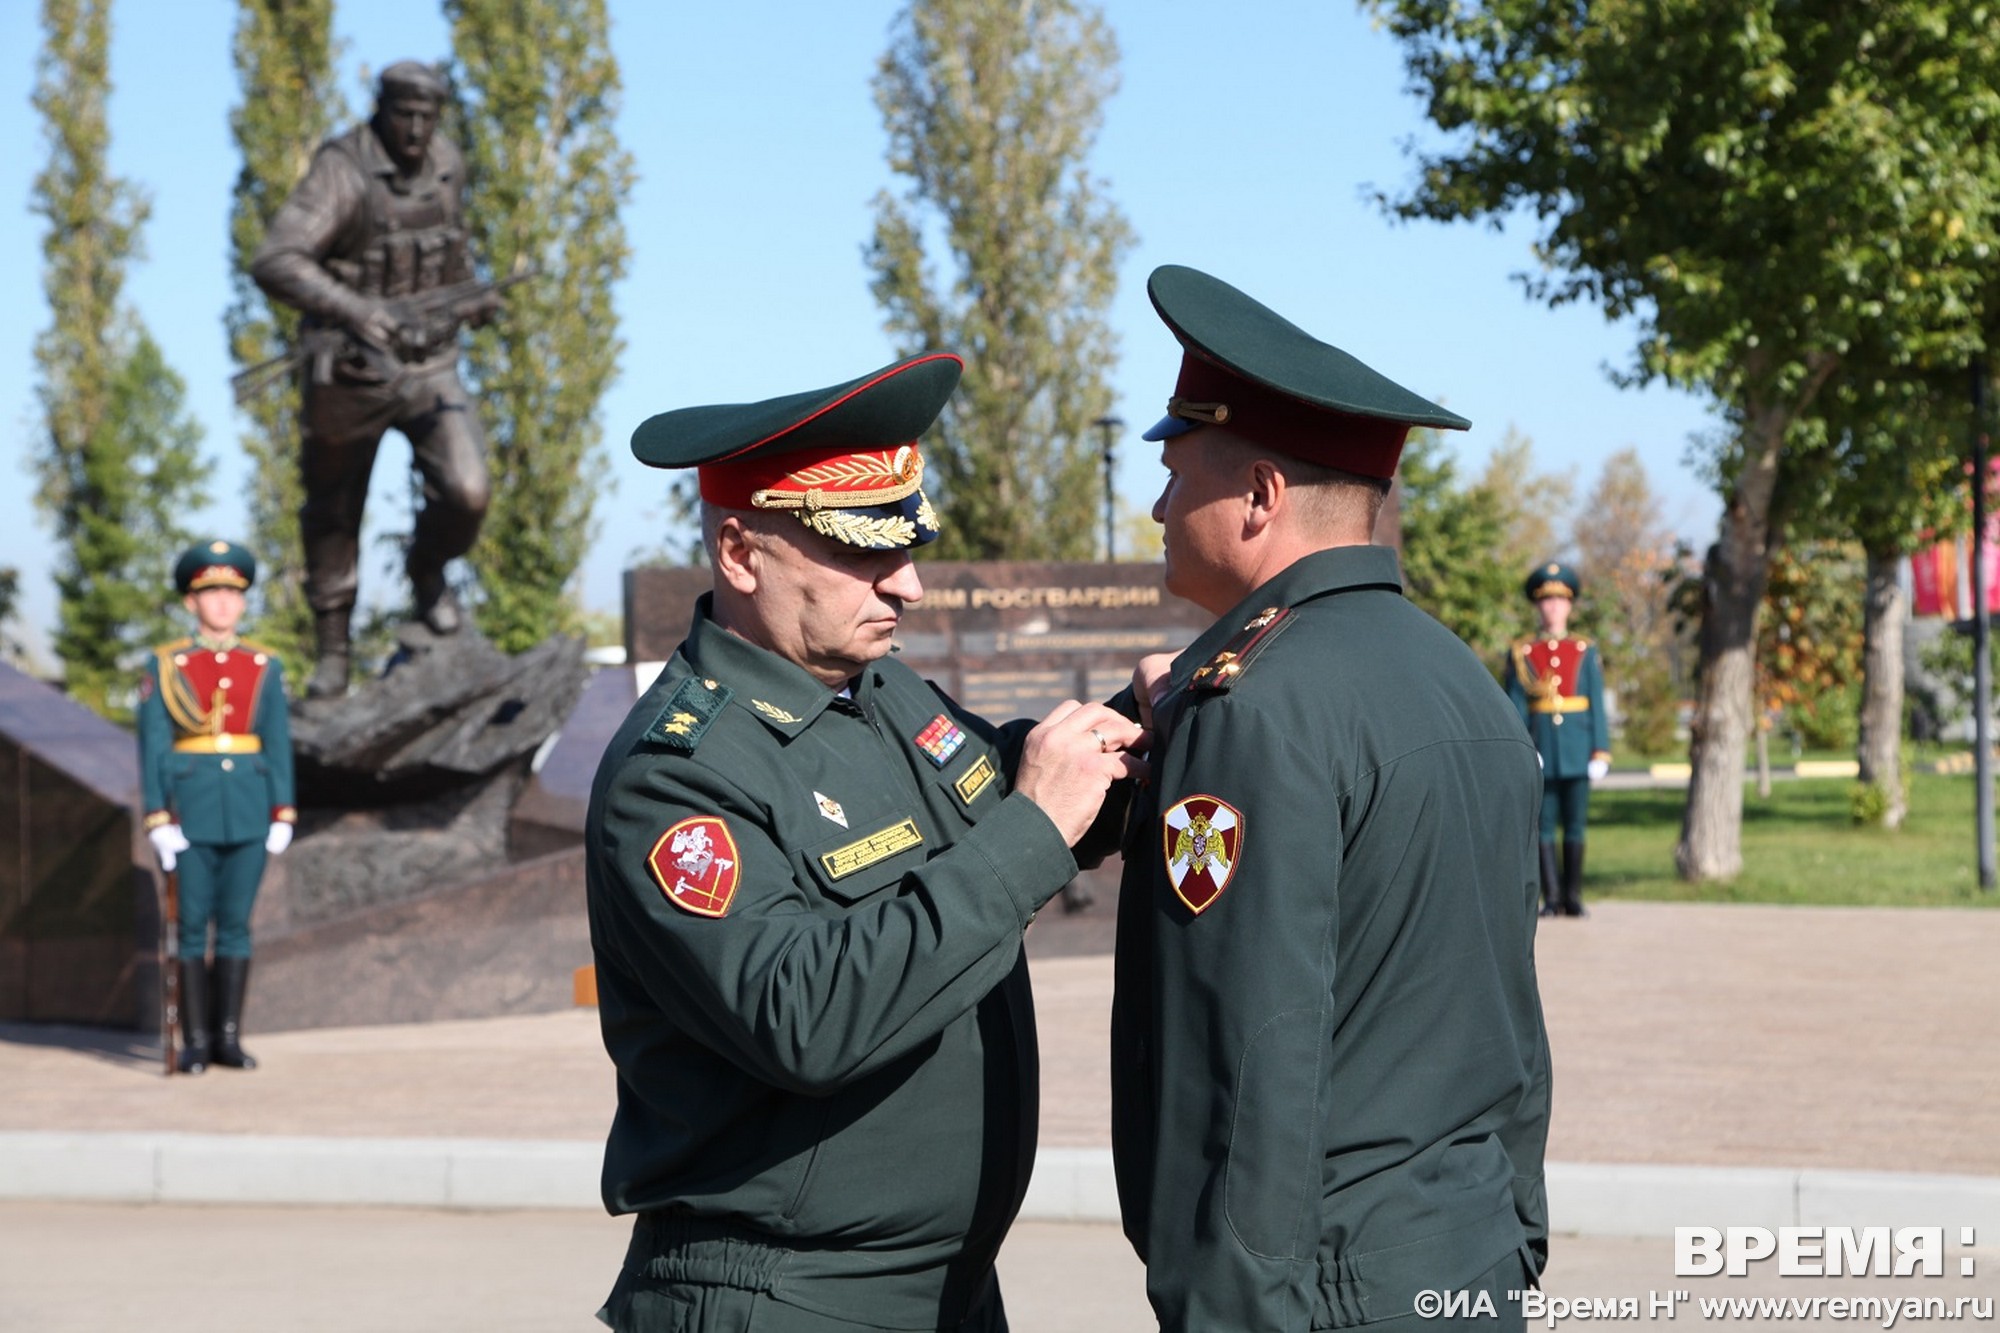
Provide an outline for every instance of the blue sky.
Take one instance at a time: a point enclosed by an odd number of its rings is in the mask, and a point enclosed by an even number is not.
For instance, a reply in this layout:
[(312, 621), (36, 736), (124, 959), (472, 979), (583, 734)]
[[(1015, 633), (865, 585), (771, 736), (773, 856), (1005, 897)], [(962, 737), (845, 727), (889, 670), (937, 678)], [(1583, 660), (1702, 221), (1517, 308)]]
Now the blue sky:
[[(1581, 494), (1613, 451), (1638, 448), (1677, 533), (1709, 539), (1719, 506), (1685, 464), (1690, 436), (1714, 428), (1703, 401), (1664, 389), (1618, 390), (1604, 369), (1628, 365), (1635, 331), (1582, 306), (1552, 311), (1529, 301), (1512, 275), (1533, 265), (1530, 228), (1391, 223), (1368, 199), (1369, 187), (1400, 189), (1412, 172), (1401, 145), (1427, 131), (1393, 42), (1348, 4), (1284, 0), (1221, 9), (1197, 0), (1108, 0), (1102, 7), (1120, 42), (1122, 80), (1092, 162), (1137, 232), (1110, 318), (1123, 343), (1114, 410), (1129, 423), (1115, 474), (1122, 503), (1147, 508), (1162, 478), (1156, 448), (1137, 439), (1171, 391), (1179, 351), (1145, 298), (1145, 274), (1169, 261), (1206, 269), (1476, 424), (1452, 441), (1466, 470), (1475, 472), (1510, 427), (1532, 438), (1538, 467), (1571, 474)], [(624, 215), (635, 258), (616, 299), (627, 351), (601, 412), (610, 486), (597, 500), (598, 537), (580, 576), (586, 605), (615, 610), (629, 555), (661, 542), (665, 477), (633, 462), (625, 441), (648, 414), (689, 403), (754, 399), (846, 380), (893, 357), (861, 260), (877, 190), (895, 187), (868, 84), (901, 0), (782, 0), (730, 5), (611, 0), (614, 45), (626, 86), (618, 128), (640, 177)], [(182, 375), (218, 469), (202, 526), (232, 537), (247, 533), (244, 480), (221, 316), (228, 299), (227, 213), (236, 160), (226, 118), (238, 94), (229, 52), (237, 7), (228, 0), (115, 0), (111, 166), (150, 192), (154, 211), (125, 290)], [(39, 286), (41, 222), (27, 211), (31, 182), (47, 153), (29, 98), (41, 35), (35, 0), (0, 0), (0, 246), (15, 297), (0, 307), (0, 435), (13, 462), (0, 486), (0, 564), (20, 568), (32, 644), (54, 615), (50, 534), (33, 509), (29, 464), (37, 436), (31, 340), (49, 321)], [(357, 116), (371, 105), (360, 68), (448, 54), (447, 26), (434, 10), (402, 0), (338, 0), (345, 91)], [(408, 448), (392, 434), (378, 462), (370, 521), (406, 522)], [(394, 591), (379, 560), (364, 568), (364, 599)]]

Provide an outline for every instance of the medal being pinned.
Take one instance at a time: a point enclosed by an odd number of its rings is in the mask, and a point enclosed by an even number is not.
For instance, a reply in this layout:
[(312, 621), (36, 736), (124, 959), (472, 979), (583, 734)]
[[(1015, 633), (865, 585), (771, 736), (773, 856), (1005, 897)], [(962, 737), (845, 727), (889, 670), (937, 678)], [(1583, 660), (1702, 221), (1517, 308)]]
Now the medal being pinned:
[(1197, 795), (1183, 799), (1166, 811), (1163, 820), (1163, 849), (1168, 878), (1177, 896), (1198, 916), (1214, 903), (1233, 875), (1241, 854), (1243, 822), (1240, 812), (1227, 803), (1211, 796)]

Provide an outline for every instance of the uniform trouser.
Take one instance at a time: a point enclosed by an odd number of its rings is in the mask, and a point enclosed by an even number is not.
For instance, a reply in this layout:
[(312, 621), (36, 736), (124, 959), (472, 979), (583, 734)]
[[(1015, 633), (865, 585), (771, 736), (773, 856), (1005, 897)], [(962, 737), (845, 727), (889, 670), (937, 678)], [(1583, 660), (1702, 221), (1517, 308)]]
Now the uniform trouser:
[(260, 840), (230, 844), (196, 843), (179, 854), (176, 867), (179, 877), (179, 957), (190, 962), (203, 959), (209, 952), (209, 929), (214, 926), (214, 957), (248, 959), (251, 955), (250, 917), (267, 858), (265, 843)]
[[(743, 1229), (669, 1220), (656, 1225), (646, 1213), (636, 1218), (623, 1270), (597, 1318), (618, 1333), (891, 1333), (890, 1326), (858, 1322), (818, 1312), (777, 1299), (771, 1292), (789, 1252), (752, 1237)], [(961, 1333), (1008, 1333), (997, 1277), (989, 1271), (964, 1317), (955, 1323), (940, 1322), (925, 1327)], [(695, 1229), (703, 1238), (690, 1240), (683, 1227)], [(902, 1279), (886, 1276), (879, 1280), (888, 1285)]]
[(383, 385), (336, 383), (308, 387), (305, 400), (301, 468), (305, 499), (300, 512), (308, 603), (318, 612), (352, 609), (357, 597), (360, 532), (372, 468), (383, 434), (393, 426), (409, 439), (424, 495), (409, 548), (409, 565), (437, 570), (472, 547), (488, 504), (490, 486), (482, 429), (453, 361), (427, 371), (409, 372)]
[(1559, 822), (1566, 845), (1576, 845), (1584, 842), (1591, 781), (1586, 777), (1545, 779), (1540, 813), (1539, 832), (1540, 840), (1545, 843), (1554, 843)]
[[(1534, 1284), (1527, 1261), (1518, 1251), (1508, 1254), (1477, 1279), (1458, 1289), (1467, 1294), (1465, 1309), (1491, 1307), (1493, 1314), (1441, 1314), (1428, 1318), (1413, 1312), (1358, 1326), (1353, 1333), (1519, 1333), (1525, 1326), (1520, 1294)], [(1486, 1302), (1478, 1302), (1478, 1293), (1485, 1293)], [(1443, 1292), (1447, 1298), (1456, 1293)]]

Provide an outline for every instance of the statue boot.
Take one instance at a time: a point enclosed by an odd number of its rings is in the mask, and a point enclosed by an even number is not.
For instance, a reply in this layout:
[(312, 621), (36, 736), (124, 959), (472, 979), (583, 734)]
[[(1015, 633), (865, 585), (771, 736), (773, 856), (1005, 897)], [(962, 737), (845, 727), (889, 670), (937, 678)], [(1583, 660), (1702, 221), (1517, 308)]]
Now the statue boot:
[(178, 1071), (185, 1074), (199, 1074), (206, 1071), (210, 1058), (208, 969), (204, 960), (183, 960), (180, 964), (180, 998), (181, 1048), (177, 1063)]
[(1585, 843), (1580, 840), (1571, 840), (1566, 838), (1562, 850), (1562, 914), (1569, 917), (1583, 917), (1588, 914), (1581, 901), (1581, 885), (1583, 874)]
[(240, 1045), (241, 1017), (246, 992), (250, 958), (218, 957), (213, 964), (215, 1019), (212, 1029), (215, 1037), (213, 1060), (220, 1066), (244, 1070), (256, 1069), (258, 1063)]
[(1557, 851), (1555, 842), (1544, 841), (1539, 844), (1540, 875), (1542, 899), (1539, 915), (1545, 918), (1561, 914), (1559, 879), (1557, 865)]
[(435, 633), (442, 636), (456, 633), (462, 625), (462, 614), (455, 596), (450, 587), (441, 564), (413, 559), (406, 566), (411, 585), (416, 616)]
[(339, 698), (347, 693), (350, 670), (350, 653), (349, 630), (351, 611), (347, 607), (315, 612), (315, 632), (317, 655), (315, 670), (306, 690), (307, 699)]

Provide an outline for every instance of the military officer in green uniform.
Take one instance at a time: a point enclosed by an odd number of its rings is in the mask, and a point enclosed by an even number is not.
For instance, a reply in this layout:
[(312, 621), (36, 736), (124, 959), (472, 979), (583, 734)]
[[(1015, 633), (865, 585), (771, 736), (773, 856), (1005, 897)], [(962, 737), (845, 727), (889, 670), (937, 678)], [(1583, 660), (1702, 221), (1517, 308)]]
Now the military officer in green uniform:
[(196, 623), (196, 633), (157, 647), (145, 666), (137, 722), (146, 830), (164, 871), (178, 872), (182, 1048), (178, 1065), (184, 1073), (201, 1073), (210, 1062), (244, 1070), (257, 1064), (239, 1043), (251, 956), (250, 915), (268, 855), (282, 854), (290, 844), (296, 820), (288, 710), (281, 665), (274, 653), (236, 634), (256, 571), (255, 558), (241, 546), (217, 539), (188, 549), (175, 564), (175, 583)]
[(923, 595), (910, 550), (938, 533), (917, 442), (958, 384), (958, 357), (915, 356), (842, 385), (754, 403), (681, 409), (646, 420), (632, 437), (638, 459), (655, 467), (697, 467), (714, 591), (700, 602), (688, 635), (606, 749), (588, 811), (588, 899), (603, 1037), (619, 1076), (602, 1184), (608, 1210), (638, 1215), (623, 1270), (599, 1318), (618, 1330), (1004, 1330), (993, 1260), (1027, 1185), (1037, 1133), (1037, 1046), (1021, 935), (1029, 921), (1076, 873), (1085, 837), (1112, 783), (1144, 770), (1125, 750), (1140, 729), (1104, 704), (1061, 705), (1040, 725), (987, 726), (889, 655), (902, 608)]
[[(1542, 762), (1543, 794), (1539, 825), (1539, 858), (1544, 916), (1586, 916), (1581, 899), (1588, 802), (1591, 784), (1609, 772), (1610, 745), (1599, 652), (1591, 640), (1568, 634), (1568, 621), (1581, 584), (1575, 570), (1560, 561), (1548, 561), (1529, 572), (1524, 588), (1540, 619), (1539, 633), (1512, 645), (1505, 671), (1506, 687), (1532, 737)], [(1563, 831), (1559, 871), (1556, 839), (1558, 823)]]
[(1149, 295), (1185, 350), (1177, 386), (1150, 438), (1162, 440), (1168, 480), (1152, 514), (1165, 528), (1166, 588), (1219, 616), (1150, 691), (1152, 782), (1132, 804), (1119, 909), (1112, 1043), (1113, 1143), (1125, 1231), (1146, 1264), (1148, 1293), (1163, 1329), (1217, 1331), (1435, 1327), (1418, 1313), (1420, 1291), (1483, 1292), (1502, 1328), (1523, 1326), (1514, 1293), (1535, 1282), (1547, 1248), (1542, 1163), (1549, 1095), (1548, 1053), (1533, 967), (1537, 762), (1504, 695), (1465, 644), (1403, 597), (1395, 553), (1368, 543), (1408, 429), (1468, 425), (1213, 277), (1174, 265), (1151, 274)]

